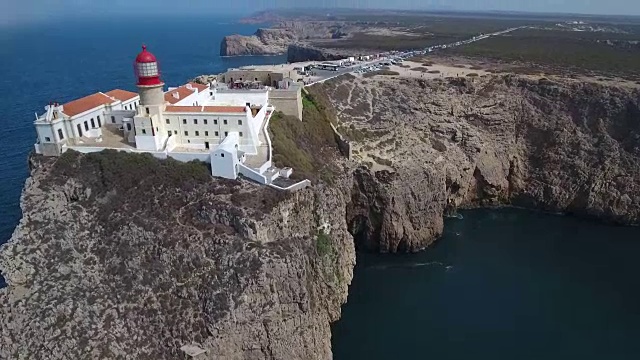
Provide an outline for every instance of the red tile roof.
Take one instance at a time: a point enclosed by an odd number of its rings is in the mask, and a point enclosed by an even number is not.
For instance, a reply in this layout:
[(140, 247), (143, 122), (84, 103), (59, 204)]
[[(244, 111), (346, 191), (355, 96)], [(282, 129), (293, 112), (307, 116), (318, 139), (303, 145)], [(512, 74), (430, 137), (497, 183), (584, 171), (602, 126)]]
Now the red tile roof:
[(246, 109), (244, 106), (204, 106), (204, 112), (225, 113), (245, 113)]
[(105, 93), (106, 95), (114, 98), (121, 101), (125, 101), (130, 100), (138, 96), (138, 94), (137, 93), (119, 89), (115, 89)]
[(188, 85), (189, 83), (192, 87), (197, 89), (199, 93), (200, 92), (204, 91), (209, 87), (206, 85), (200, 84), (193, 82), (189, 82)]
[(112, 98), (102, 93), (96, 93), (91, 95), (63, 104), (63, 113), (71, 117), (79, 114), (99, 107), (107, 104), (111, 104), (115, 102)]
[(193, 112), (216, 113), (245, 113), (245, 107), (239, 106), (179, 106), (167, 105), (165, 111), (166, 112), (173, 112), (182, 113)]
[[(208, 89), (208, 86), (192, 82), (181, 86), (165, 93), (164, 98), (165, 96), (165, 101), (171, 104), (175, 104), (181, 100), (195, 93), (199, 93)], [(187, 88), (187, 85), (191, 85), (192, 89)], [(178, 94), (177, 98), (173, 95)]]
[[(195, 91), (188, 89), (184, 86), (182, 86), (164, 94), (164, 97), (165, 101), (171, 104), (174, 104), (195, 93)], [(177, 93), (177, 97), (173, 95)]]
[(180, 113), (191, 112), (202, 112), (202, 106), (177, 106), (169, 105), (167, 106), (166, 107), (165, 112), (176, 112)]

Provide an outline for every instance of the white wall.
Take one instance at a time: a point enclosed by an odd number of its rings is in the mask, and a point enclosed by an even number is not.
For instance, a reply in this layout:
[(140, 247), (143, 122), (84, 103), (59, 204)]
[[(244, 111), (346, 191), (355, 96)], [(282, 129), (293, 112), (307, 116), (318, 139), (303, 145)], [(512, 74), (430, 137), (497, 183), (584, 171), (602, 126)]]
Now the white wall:
[(257, 91), (247, 90), (216, 90), (214, 92), (214, 96), (213, 101), (210, 105), (244, 106), (245, 106), (248, 101), (251, 105), (263, 106), (268, 103), (268, 90), (262, 90)]
[[(225, 134), (233, 131), (242, 132), (240, 139), (240, 144), (252, 144), (253, 140), (250, 133), (249, 121), (246, 113), (223, 115), (225, 114), (206, 115), (202, 113), (186, 113), (182, 114), (170, 113), (165, 113), (161, 121), (164, 128), (164, 134), (168, 135), (169, 132), (176, 137), (176, 142), (184, 146), (192, 144), (204, 144), (208, 141), (211, 149), (217, 145), (225, 138)], [(240, 119), (243, 125), (237, 124)], [(224, 124), (224, 120), (227, 120), (227, 125)], [(197, 124), (193, 122), (197, 119)], [(169, 124), (166, 123), (169, 119)], [(183, 123), (186, 119), (186, 124)]]
[(210, 158), (212, 174), (214, 176), (222, 177), (230, 179), (237, 179), (236, 165), (240, 165), (235, 151), (228, 151), (224, 149), (217, 149), (211, 153)]

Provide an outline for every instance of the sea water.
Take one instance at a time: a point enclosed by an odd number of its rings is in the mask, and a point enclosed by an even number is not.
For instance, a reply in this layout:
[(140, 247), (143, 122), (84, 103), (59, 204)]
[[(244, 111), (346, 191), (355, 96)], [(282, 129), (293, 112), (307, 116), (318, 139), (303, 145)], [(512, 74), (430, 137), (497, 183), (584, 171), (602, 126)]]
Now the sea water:
[(519, 209), (463, 211), (463, 219), (447, 219), (443, 237), (430, 249), (419, 254), (391, 255), (359, 254), (347, 304), (343, 306), (342, 318), (333, 326), (333, 347), (335, 359), (439, 359), (640, 359), (640, 228), (614, 227), (578, 219), (521, 210)]

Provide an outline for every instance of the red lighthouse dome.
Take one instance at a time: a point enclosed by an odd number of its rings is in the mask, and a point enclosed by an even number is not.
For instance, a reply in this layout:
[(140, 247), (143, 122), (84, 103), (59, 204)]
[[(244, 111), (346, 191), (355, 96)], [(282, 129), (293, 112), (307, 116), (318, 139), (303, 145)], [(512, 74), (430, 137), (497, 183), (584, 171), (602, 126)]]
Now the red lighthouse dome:
[(146, 50), (146, 46), (142, 45), (142, 51), (137, 56), (135, 61), (134, 68), (138, 86), (154, 86), (163, 84), (160, 78), (160, 73), (156, 57), (151, 53)]

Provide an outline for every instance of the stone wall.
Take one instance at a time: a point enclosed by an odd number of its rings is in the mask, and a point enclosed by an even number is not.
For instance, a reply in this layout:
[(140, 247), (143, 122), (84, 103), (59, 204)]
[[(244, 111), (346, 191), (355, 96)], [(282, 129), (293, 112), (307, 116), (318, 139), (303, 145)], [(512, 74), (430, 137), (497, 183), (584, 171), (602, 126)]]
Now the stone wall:
[(271, 104), (275, 106), (276, 110), (280, 111), (287, 115), (295, 116), (302, 120), (302, 110), (303, 108), (301, 90), (301, 86), (295, 86), (289, 89), (273, 89), (269, 91), (269, 100)]

